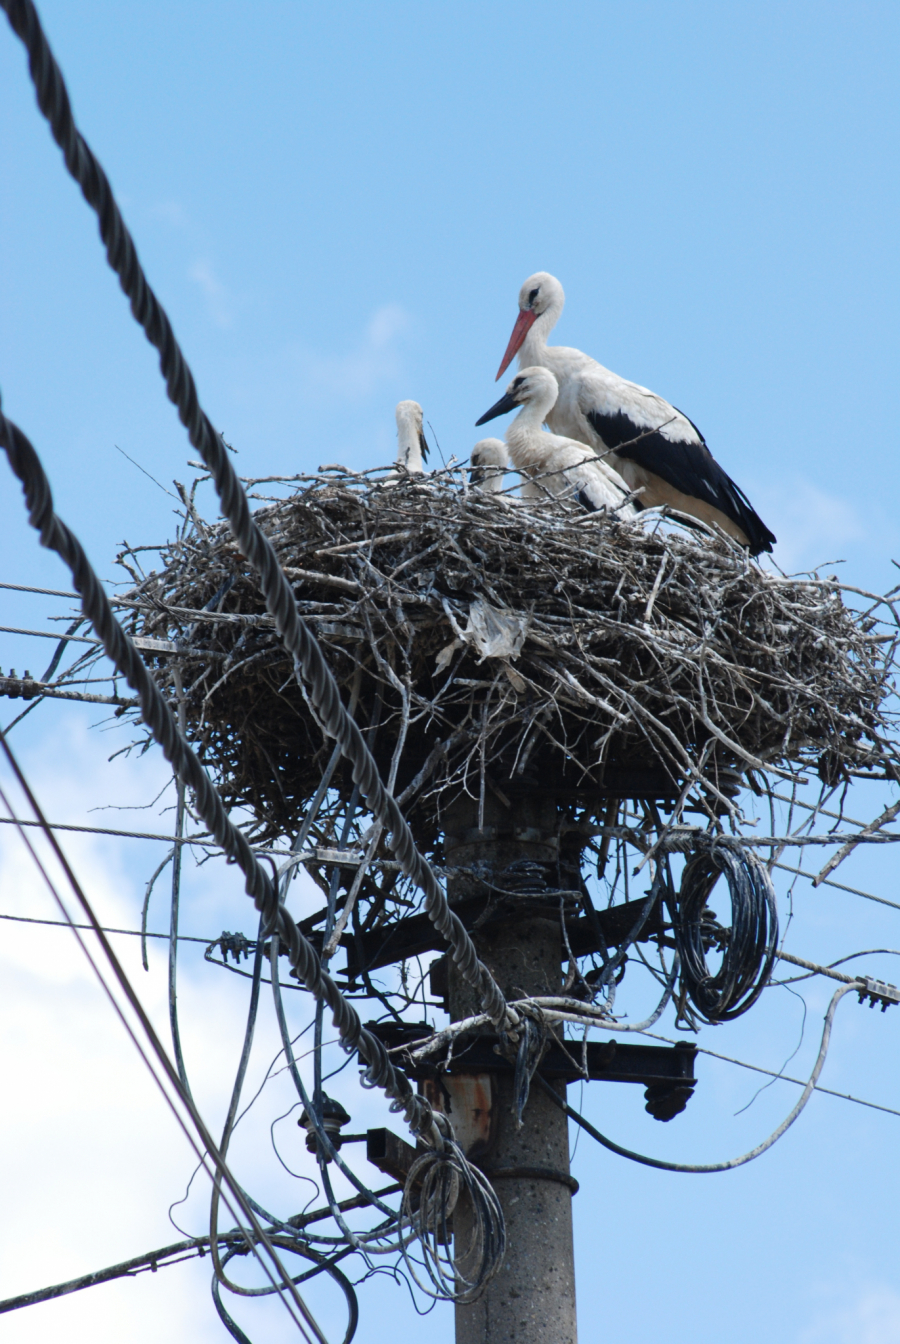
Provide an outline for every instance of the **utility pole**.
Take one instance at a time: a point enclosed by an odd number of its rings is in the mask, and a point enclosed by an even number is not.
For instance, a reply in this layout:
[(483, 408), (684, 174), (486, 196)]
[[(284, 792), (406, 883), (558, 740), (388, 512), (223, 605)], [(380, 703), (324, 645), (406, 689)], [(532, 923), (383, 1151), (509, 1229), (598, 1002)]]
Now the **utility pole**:
[[(485, 1170), (499, 1198), (506, 1222), (507, 1246), (503, 1267), (474, 1304), (456, 1306), (456, 1344), (576, 1344), (577, 1334), (571, 1201), (576, 1187), (569, 1173), (568, 1118), (536, 1087), (531, 1091), (519, 1129), (514, 1109), (513, 1070), (489, 1074), (491, 1097), (490, 1139), (475, 1160)], [(555, 868), (558, 857), (558, 808), (552, 796), (536, 792), (515, 799), (510, 808), (491, 794), (480, 804), (468, 798), (457, 799), (443, 813), (447, 868), (459, 870), (447, 881), (451, 905), (484, 889), (478, 874), (490, 872), (495, 884), (512, 864), (528, 860)], [(560, 916), (533, 913), (525, 896), (519, 911), (472, 934), (479, 954), (509, 1000), (561, 992), (562, 942)], [(451, 964), (448, 968), (449, 1010), (454, 1022), (479, 1011), (473, 992)], [(455, 1251), (459, 1268), (466, 1272), (464, 1255), (471, 1229), (466, 1209), (459, 1205), (454, 1214)], [(456, 1075), (457, 1083), (450, 1095), (464, 1101), (466, 1075)], [(564, 1098), (566, 1083), (555, 1084)]]

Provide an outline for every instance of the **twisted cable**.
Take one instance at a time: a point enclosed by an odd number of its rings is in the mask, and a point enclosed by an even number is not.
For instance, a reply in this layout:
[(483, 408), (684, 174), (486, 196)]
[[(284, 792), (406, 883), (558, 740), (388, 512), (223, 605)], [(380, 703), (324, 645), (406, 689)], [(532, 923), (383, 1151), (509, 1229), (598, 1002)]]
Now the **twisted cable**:
[(280, 903), (276, 884), (259, 861), (243, 833), (232, 823), (220, 796), (195, 753), (179, 731), (175, 718), (140, 654), (115, 617), (108, 598), (77, 537), (55, 513), (49, 482), (37, 453), (25, 434), (5, 416), (0, 402), (0, 440), (14, 472), (22, 484), (31, 525), (39, 532), (41, 544), (57, 553), (69, 567), (82, 609), (116, 668), (138, 695), (143, 719), (179, 777), (193, 793), (198, 812), (227, 857), (243, 871), (247, 891), (261, 915), (266, 929), (277, 933), (306, 989), (328, 1006), (345, 1049), (357, 1052), (364, 1064), (367, 1083), (383, 1088), (415, 1133), (430, 1136), (435, 1128), (430, 1105), (414, 1093), (407, 1077), (392, 1065), (381, 1042), (363, 1027), (358, 1014), (323, 967), (316, 952)]
[[(252, 517), (249, 502), (221, 439), (200, 405), (193, 375), (175, 338), (170, 321), (149, 284), (103, 168), (76, 127), (65, 83), (48, 43), (32, 0), (0, 0), (12, 27), (25, 46), (39, 106), (65, 159), (66, 166), (96, 214), (108, 261), (129, 301), (133, 315), (158, 353), (168, 395), (175, 406), (193, 447), (199, 452), (212, 477), (223, 510), (240, 550), (257, 572), (264, 600), (327, 733), (339, 744), (368, 808), (389, 833), (388, 843), (403, 871), (424, 894), (424, 909), (446, 941), (463, 977), (477, 991), (483, 1008), (497, 1027), (514, 1025), (501, 990), (480, 960), (464, 925), (452, 911), (429, 864), (416, 848), (412, 833), (395, 799), (385, 788), (357, 724), (345, 711), (337, 686), (317, 642), (299, 615), (291, 584), (280, 567), (275, 551)], [(247, 867), (248, 889), (261, 911), (270, 898), (262, 869), (257, 872)], [(278, 932), (293, 955), (302, 956), (296, 930), (282, 929), (275, 899), (271, 911), (279, 920)], [(321, 969), (308, 968), (317, 984), (333, 984)], [(29, 511), (44, 520), (50, 518), (38, 499)], [(175, 750), (175, 723), (165, 730), (170, 749)], [(124, 656), (124, 634), (120, 631), (116, 646)], [(161, 739), (157, 738), (176, 770), (181, 772)], [(246, 862), (251, 851), (242, 836)], [(204, 792), (216, 793), (208, 778)], [(188, 760), (181, 745), (179, 759)], [(131, 662), (141, 662), (135, 650)]]

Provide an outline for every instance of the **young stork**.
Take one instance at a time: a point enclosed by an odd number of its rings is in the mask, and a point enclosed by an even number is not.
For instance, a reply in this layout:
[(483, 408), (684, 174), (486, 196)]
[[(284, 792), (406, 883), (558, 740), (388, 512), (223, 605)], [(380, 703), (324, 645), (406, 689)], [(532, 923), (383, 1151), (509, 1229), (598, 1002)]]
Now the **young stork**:
[(423, 461), (427, 460), (428, 448), (423, 431), (423, 410), (417, 402), (405, 399), (397, 404), (395, 412), (398, 441), (398, 449), (396, 465), (411, 474), (422, 474), (424, 470)]
[(480, 441), (474, 446), (470, 455), (470, 466), (469, 477), (471, 484), (488, 493), (499, 494), (504, 489), (504, 475), (509, 466), (509, 457), (506, 445), (502, 440), (495, 438), (487, 438)]
[(746, 496), (714, 460), (698, 428), (676, 408), (646, 388), (619, 377), (577, 349), (547, 345), (547, 339), (563, 311), (565, 296), (559, 280), (541, 271), (524, 282), (519, 295), (519, 314), (497, 376), (498, 380), (518, 353), (520, 369), (543, 365), (556, 376), (560, 396), (546, 419), (553, 432), (590, 445), (613, 464), (631, 488), (641, 490), (639, 508), (665, 504), (707, 523), (715, 523), (755, 555), (771, 550), (776, 538), (755, 512)]
[[(523, 369), (510, 383), (504, 396), (475, 423), (481, 425), (517, 407), (522, 408), (507, 430), (506, 441), (513, 467), (555, 494), (573, 493), (585, 508), (592, 511), (604, 508), (617, 512), (621, 517), (635, 517), (636, 509), (632, 502), (625, 503), (629, 488), (615, 470), (583, 443), (542, 431), (542, 427), (557, 400), (558, 388), (556, 379), (548, 368), (534, 367)], [(533, 497), (536, 492), (529, 489), (528, 496)]]

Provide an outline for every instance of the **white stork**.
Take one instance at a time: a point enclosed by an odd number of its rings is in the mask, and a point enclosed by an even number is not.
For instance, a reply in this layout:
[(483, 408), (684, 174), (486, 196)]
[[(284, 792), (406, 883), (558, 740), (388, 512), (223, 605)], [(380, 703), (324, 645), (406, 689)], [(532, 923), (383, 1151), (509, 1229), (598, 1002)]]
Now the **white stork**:
[(495, 438), (487, 438), (480, 441), (474, 446), (470, 455), (470, 466), (469, 479), (474, 486), (488, 493), (497, 494), (504, 489), (504, 475), (509, 466), (509, 456), (506, 445), (502, 440)]
[(590, 445), (614, 465), (632, 490), (640, 490), (640, 507), (667, 505), (707, 523), (715, 523), (755, 555), (771, 550), (776, 538), (755, 512), (745, 494), (715, 461), (697, 427), (672, 405), (646, 388), (619, 377), (577, 349), (547, 345), (547, 339), (563, 310), (565, 295), (559, 280), (541, 271), (524, 282), (519, 295), (519, 314), (497, 376), (501, 376), (517, 353), (520, 367), (544, 366), (556, 376), (560, 394), (546, 421), (553, 432)]
[(413, 400), (404, 400), (397, 404), (395, 412), (398, 441), (398, 449), (396, 465), (411, 474), (422, 474), (424, 470), (423, 461), (428, 459), (428, 447), (423, 431), (423, 412), (421, 406)]
[(558, 398), (558, 384), (551, 370), (541, 367), (524, 368), (510, 383), (504, 396), (475, 423), (481, 425), (517, 407), (522, 408), (507, 430), (506, 441), (513, 467), (555, 494), (574, 494), (587, 510), (609, 509), (623, 517), (635, 517), (635, 504), (626, 501), (629, 491), (625, 481), (585, 443), (542, 431), (542, 426)]

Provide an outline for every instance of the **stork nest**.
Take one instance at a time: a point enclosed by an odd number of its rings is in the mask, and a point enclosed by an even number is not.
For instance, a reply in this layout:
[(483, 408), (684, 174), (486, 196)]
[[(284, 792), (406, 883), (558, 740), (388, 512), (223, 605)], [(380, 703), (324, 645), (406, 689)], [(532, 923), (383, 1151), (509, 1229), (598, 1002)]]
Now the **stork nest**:
[[(421, 846), (439, 855), (437, 798), (459, 788), (483, 799), (486, 789), (512, 805), (517, 793), (537, 787), (597, 809), (607, 797), (659, 797), (718, 814), (730, 808), (742, 775), (756, 788), (767, 773), (798, 778), (811, 767), (829, 785), (851, 776), (898, 778), (893, 712), (888, 706), (898, 627), (890, 604), (864, 611), (849, 608), (837, 579), (787, 578), (761, 569), (725, 538), (679, 528), (647, 514), (632, 524), (582, 510), (558, 499), (525, 503), (472, 490), (458, 471), (382, 483), (335, 468), (293, 481), (289, 498), (253, 495), (262, 504), (255, 515), (294, 585), (299, 610), (321, 643), (329, 664), (387, 779), (411, 816)], [(133, 569), (129, 628), (137, 636), (174, 641), (178, 655), (145, 653), (174, 702), (181, 696), (188, 733), (229, 805), (250, 809), (260, 842), (291, 833), (318, 786), (331, 751), (261, 600), (257, 579), (223, 523), (204, 524), (187, 495), (184, 533), (161, 549), (164, 569), (145, 578)], [(333, 786), (347, 798), (353, 782), (338, 770)]]

